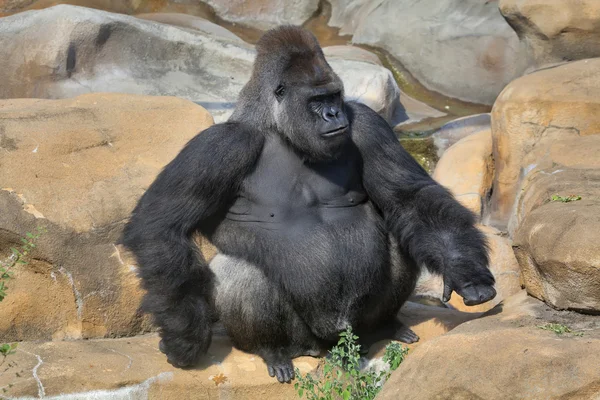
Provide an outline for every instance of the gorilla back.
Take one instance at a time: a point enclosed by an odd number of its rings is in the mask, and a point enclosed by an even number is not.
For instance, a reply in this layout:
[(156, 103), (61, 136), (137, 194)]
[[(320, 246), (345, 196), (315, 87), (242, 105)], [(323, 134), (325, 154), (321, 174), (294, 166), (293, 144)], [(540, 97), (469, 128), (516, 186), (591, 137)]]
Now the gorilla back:
[[(269, 373), (283, 383), (294, 378), (291, 358), (303, 354), (316, 355), (334, 342), (339, 332), (351, 325), (364, 341), (386, 337), (411, 342), (419, 339), (394, 316), (413, 290), (421, 265), (444, 277), (444, 300), (448, 300), (455, 289), (470, 306), (494, 298), (494, 279), (488, 269), (487, 250), (483, 235), (474, 227), (475, 217), (430, 177), (402, 147), (385, 121), (364, 105), (344, 102), (342, 82), (328, 65), (315, 37), (304, 29), (287, 26), (268, 31), (259, 42), (252, 77), (242, 91), (235, 112), (227, 123), (215, 125), (196, 136), (164, 170), (141, 198), (124, 231), (123, 242), (135, 253), (146, 294), (143, 305), (160, 329), (161, 349), (176, 366), (194, 365), (210, 345), (212, 320), (220, 319), (237, 347), (260, 355), (265, 360)], [(209, 266), (196, 252), (191, 238), (198, 230), (217, 246), (219, 253)]]

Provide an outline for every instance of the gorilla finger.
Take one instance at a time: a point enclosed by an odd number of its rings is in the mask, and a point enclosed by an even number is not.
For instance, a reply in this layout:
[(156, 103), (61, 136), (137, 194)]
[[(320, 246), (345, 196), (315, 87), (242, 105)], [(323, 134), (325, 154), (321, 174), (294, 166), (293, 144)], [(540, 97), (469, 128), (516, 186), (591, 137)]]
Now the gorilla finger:
[(273, 367), (272, 366), (268, 366), (268, 372), (270, 377), (274, 377), (275, 375), (275, 371)]
[(452, 292), (452, 288), (448, 282), (446, 281), (444, 281), (444, 285), (443, 296), (442, 300), (445, 302), (447, 302), (450, 300)]

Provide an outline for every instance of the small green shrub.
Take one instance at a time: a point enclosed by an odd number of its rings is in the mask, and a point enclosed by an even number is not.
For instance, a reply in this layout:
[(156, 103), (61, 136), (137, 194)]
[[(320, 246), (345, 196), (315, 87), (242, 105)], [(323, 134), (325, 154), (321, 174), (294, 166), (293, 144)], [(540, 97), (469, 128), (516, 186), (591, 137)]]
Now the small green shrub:
[(551, 331), (557, 334), (557, 335), (561, 335), (567, 333), (571, 333), (575, 336), (583, 336), (583, 332), (575, 332), (571, 330), (568, 326), (562, 324), (554, 323), (547, 323), (547, 324), (539, 326), (538, 327), (538, 328)]
[(551, 200), (553, 202), (561, 202), (566, 203), (581, 200), (582, 198), (581, 196), (577, 195), (561, 196), (557, 194), (553, 194), (555, 195), (552, 195)]
[(357, 342), (358, 338), (349, 327), (345, 332), (341, 333), (338, 344), (331, 349), (329, 357), (325, 359), (322, 370), (324, 374), (320, 380), (309, 374), (302, 376), (297, 368), (296, 370), (297, 381), (294, 387), (301, 399), (305, 394), (308, 400), (369, 400), (374, 399), (384, 383), (389, 377), (392, 371), (396, 369), (404, 359), (408, 352), (408, 348), (404, 347), (399, 343), (392, 343), (387, 346), (383, 359), (389, 366), (389, 370), (379, 372), (372, 369), (360, 370), (360, 346)]

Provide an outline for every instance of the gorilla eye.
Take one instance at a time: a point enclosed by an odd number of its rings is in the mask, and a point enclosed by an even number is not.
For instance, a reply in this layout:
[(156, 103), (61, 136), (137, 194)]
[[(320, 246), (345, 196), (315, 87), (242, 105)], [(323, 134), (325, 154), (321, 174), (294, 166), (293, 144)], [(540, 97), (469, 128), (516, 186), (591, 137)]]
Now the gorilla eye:
[(279, 98), (283, 97), (283, 96), (285, 92), (285, 87), (283, 85), (279, 85), (275, 91), (275, 95)]

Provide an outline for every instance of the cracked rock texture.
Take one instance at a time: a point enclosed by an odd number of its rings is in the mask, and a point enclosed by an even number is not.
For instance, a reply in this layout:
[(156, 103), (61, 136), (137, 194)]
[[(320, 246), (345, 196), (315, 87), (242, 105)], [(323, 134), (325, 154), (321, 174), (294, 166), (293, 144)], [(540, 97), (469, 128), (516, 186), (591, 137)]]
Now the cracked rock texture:
[(205, 109), (189, 101), (170, 97), (153, 97), (99, 93), (63, 100), (19, 99), (0, 101), (0, 223), (0, 254), (10, 254), (10, 247), (17, 247), (27, 232), (35, 232), (38, 226), (46, 226), (47, 232), (40, 238), (29, 264), (15, 268), (15, 277), (8, 282), (8, 295), (0, 308), (0, 342), (23, 340), (105, 337), (132, 335), (149, 329), (149, 321), (138, 312), (138, 305), (141, 294), (131, 258), (115, 245), (126, 219), (140, 197), (162, 167), (172, 159), (189, 139), (212, 124), (212, 117)]
[[(519, 192), (521, 180), (537, 165), (537, 155), (542, 154), (548, 145), (558, 140), (600, 134), (600, 58), (577, 61), (564, 65), (539, 71), (522, 77), (514, 81), (502, 91), (492, 110), (492, 127), (493, 151), (496, 173), (494, 180), (494, 189), (491, 201), (491, 223), (503, 229), (508, 228), (511, 235), (515, 229), (515, 201)], [(573, 154), (574, 160), (581, 157)]]
[[(416, 348), (392, 375), (377, 398), (384, 400), (409, 399), (413, 400), (450, 399), (488, 400), (523, 399), (535, 400), (560, 399), (597, 400), (600, 393), (600, 380), (598, 358), (600, 351), (600, 318), (569, 312), (556, 312), (540, 302), (521, 293), (508, 299), (481, 318), (464, 323), (447, 334), (431, 340)], [(550, 323), (567, 324), (573, 332), (560, 335), (540, 327)]]

